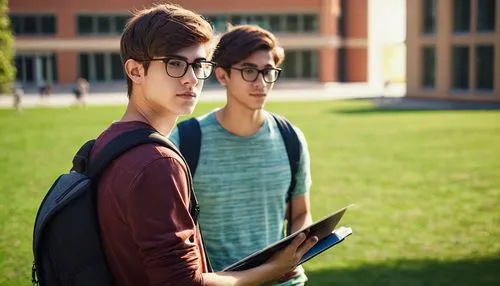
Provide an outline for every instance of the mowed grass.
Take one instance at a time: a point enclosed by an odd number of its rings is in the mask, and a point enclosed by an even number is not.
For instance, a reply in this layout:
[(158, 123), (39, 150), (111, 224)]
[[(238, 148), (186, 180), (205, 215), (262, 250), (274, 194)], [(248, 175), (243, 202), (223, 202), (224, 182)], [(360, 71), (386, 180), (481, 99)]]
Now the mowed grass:
[[(490, 111), (383, 111), (375, 109), (367, 102), (356, 101), (273, 103), (268, 105), (268, 109), (285, 115), (301, 128), (307, 137), (312, 159), (313, 185), (311, 192), (313, 216), (318, 219), (339, 208), (352, 203), (356, 205), (346, 213), (341, 224), (352, 227), (354, 234), (343, 243), (305, 264), (312, 285), (500, 285), (500, 112)], [(125, 107), (91, 107), (84, 109), (28, 109), (22, 115), (10, 110), (0, 110), (0, 285), (29, 285), (32, 256), (32, 231), (34, 218), (40, 202), (55, 178), (70, 168), (72, 156), (83, 142), (95, 136), (121, 115)], [(207, 112), (219, 104), (199, 104), (195, 114)]]

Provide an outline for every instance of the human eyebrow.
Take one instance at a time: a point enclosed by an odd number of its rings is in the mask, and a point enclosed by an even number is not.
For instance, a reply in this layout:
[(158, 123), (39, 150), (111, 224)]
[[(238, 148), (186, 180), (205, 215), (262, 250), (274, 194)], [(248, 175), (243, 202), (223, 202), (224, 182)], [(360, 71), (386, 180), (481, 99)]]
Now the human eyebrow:
[(196, 58), (193, 62), (206, 61), (207, 61), (207, 59), (203, 57), (198, 57), (200, 58)]
[[(184, 60), (184, 61), (188, 62), (188, 61), (187, 57), (182, 56), (178, 55), (168, 55), (167, 58), (171, 58)], [(200, 57), (196, 58), (193, 62), (207, 61), (206, 60), (206, 58), (202, 57)]]
[[(258, 68), (258, 66), (252, 63), (242, 63), (241, 66), (244, 67), (249, 67)], [(276, 68), (276, 67), (270, 64), (266, 64), (263, 68), (263, 69)]]
[(169, 58), (178, 59), (182, 60), (187, 61), (187, 58), (183, 56), (177, 55), (168, 55), (164, 57), (168, 59)]
[(242, 67), (253, 67), (257, 68), (257, 65), (250, 63), (245, 63), (247, 62), (241, 64)]

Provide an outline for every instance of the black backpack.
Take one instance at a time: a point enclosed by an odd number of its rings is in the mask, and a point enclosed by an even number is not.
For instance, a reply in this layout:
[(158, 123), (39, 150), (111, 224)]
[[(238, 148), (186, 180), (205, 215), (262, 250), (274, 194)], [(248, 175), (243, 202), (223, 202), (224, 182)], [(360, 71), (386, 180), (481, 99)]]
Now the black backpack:
[[(193, 177), (196, 171), (199, 159), (201, 144), (201, 129), (198, 120), (195, 118), (191, 118), (177, 124), (179, 136), (179, 149), (186, 160)], [(283, 117), (273, 113), (270, 113), (276, 122), (284, 142), (291, 170), (291, 181), (288, 189), (286, 202), (290, 202), (293, 190), (294, 190), (297, 182), (296, 177), (299, 165), (301, 152), (301, 143), (291, 123)], [(291, 222), (287, 221), (286, 234), (291, 235)], [(292, 218), (292, 204), (290, 203), (288, 207), (288, 218)]]
[[(32, 269), (32, 285), (49, 286), (64, 286), (68, 285), (83, 286), (97, 285), (101, 286), (114, 285), (113, 278), (108, 268), (101, 243), (100, 229), (97, 214), (96, 200), (97, 194), (97, 184), (101, 175), (109, 164), (115, 159), (127, 151), (139, 145), (150, 143), (157, 143), (174, 151), (182, 157), (176, 147), (163, 136), (152, 129), (138, 129), (121, 134), (106, 145), (94, 159), (90, 160), (90, 152), (96, 140), (90, 140), (83, 145), (73, 159), (73, 166), (70, 172), (62, 175), (55, 181), (43, 200), (39, 208), (34, 225), (33, 244), (34, 261)], [(191, 187), (190, 213), (196, 224), (199, 212), (199, 207), (192, 188), (191, 176), (188, 169), (188, 182)]]

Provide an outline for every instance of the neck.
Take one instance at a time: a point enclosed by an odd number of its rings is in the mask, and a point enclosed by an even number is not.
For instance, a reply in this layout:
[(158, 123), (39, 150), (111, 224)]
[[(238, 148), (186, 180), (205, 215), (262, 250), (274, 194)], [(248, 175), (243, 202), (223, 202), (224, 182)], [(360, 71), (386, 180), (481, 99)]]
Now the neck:
[(228, 102), (223, 108), (216, 112), (216, 117), (219, 122), (225, 129), (234, 134), (240, 136), (250, 136), (256, 133), (261, 127), (264, 123), (266, 118), (266, 114), (263, 109), (252, 110), (245, 107), (241, 105), (231, 104)]
[(177, 120), (178, 116), (174, 114), (167, 110), (161, 111), (156, 110), (149, 105), (140, 97), (133, 94), (130, 98), (125, 113), (120, 121), (122, 122), (133, 121), (137, 121), (144, 122), (152, 126), (156, 130), (164, 136), (168, 136), (174, 127)]

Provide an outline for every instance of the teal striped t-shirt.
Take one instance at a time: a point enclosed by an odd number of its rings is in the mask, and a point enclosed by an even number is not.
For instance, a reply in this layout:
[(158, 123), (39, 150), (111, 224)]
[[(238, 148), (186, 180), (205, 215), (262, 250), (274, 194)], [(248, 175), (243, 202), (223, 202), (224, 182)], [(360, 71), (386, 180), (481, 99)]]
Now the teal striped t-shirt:
[[(195, 192), (200, 206), (199, 222), (210, 261), (215, 271), (219, 271), (245, 257), (283, 238), (283, 232), (287, 194), (291, 177), (291, 171), (284, 143), (276, 122), (268, 113), (265, 122), (258, 132), (248, 137), (237, 136), (229, 132), (219, 124), (214, 111), (198, 118), (202, 132), (199, 162), (193, 179)], [(297, 178), (297, 184), (292, 196), (298, 196), (308, 192), (311, 185), (310, 164), (307, 144), (303, 134), (298, 128), (294, 127), (301, 142), (301, 155)], [(301, 267), (299, 267), (297, 277), (281, 285), (300, 285), (307, 280)], [(178, 133), (176, 128), (170, 137), (174, 144), (179, 145)]]

